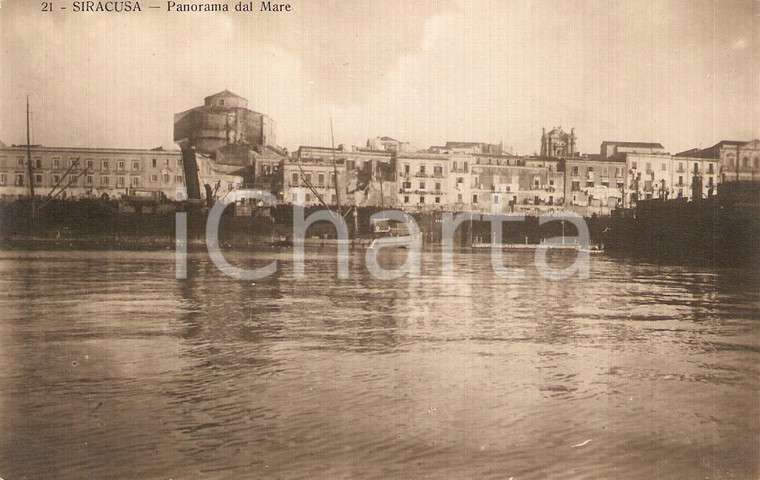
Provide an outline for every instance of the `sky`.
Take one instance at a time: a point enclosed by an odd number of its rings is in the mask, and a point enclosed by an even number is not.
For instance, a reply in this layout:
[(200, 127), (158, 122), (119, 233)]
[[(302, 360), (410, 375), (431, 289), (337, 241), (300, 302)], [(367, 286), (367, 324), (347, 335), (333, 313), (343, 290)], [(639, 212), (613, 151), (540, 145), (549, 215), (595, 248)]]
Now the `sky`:
[(603, 140), (660, 142), (671, 152), (709, 146), (723, 139), (748, 140), (760, 137), (760, 0), (635, 0), (493, 0), (477, 2), (449, 0), (291, 0), (292, 12), (167, 13), (165, 0), (141, 0), (142, 13), (73, 13), (73, 1), (54, 0), (54, 12), (41, 12), (41, 1), (0, 0), (0, 142), (25, 144), (25, 96), (31, 102), (33, 143), (54, 146), (149, 148), (172, 145), (173, 114), (202, 104), (205, 96), (227, 89), (248, 99), (250, 108), (268, 115), (277, 122), (278, 143), (292, 151), (303, 145), (331, 146), (330, 117), (336, 144), (363, 146), (368, 138), (387, 135), (422, 148), (451, 141), (500, 142), (517, 154), (532, 154), (540, 149), (541, 128), (574, 127), (581, 153), (597, 153)]

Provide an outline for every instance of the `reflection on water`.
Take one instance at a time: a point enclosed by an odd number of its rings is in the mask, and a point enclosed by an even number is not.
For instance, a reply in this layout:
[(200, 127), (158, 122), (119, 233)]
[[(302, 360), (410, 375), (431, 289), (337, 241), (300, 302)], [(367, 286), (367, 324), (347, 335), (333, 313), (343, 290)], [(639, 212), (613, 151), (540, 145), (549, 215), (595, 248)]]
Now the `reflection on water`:
[(423, 253), (423, 276), (382, 282), (367, 275), (362, 252), (351, 253), (351, 279), (337, 280), (335, 256), (331, 251), (307, 251), (306, 279), (293, 279), (289, 251), (227, 254), (236, 265), (254, 267), (278, 259), (280, 274), (252, 283), (227, 278), (201, 253), (190, 257), (187, 280), (174, 280), (172, 252), (0, 252), (0, 475), (4, 478), (358, 478), (758, 478), (760, 359), (758, 284), (752, 272), (629, 264), (593, 257), (591, 279), (556, 282), (541, 278), (533, 267), (531, 253), (504, 253), (509, 266), (525, 267), (526, 279), (508, 280), (493, 275), (488, 254), (457, 254), (454, 278), (441, 278), (438, 254)]

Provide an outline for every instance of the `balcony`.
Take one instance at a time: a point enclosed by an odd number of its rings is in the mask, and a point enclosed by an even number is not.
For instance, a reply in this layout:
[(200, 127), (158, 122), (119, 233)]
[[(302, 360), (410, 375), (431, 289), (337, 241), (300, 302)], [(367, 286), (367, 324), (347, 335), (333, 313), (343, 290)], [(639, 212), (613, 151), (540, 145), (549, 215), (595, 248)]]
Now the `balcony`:
[(424, 172), (417, 172), (413, 175), (417, 178), (428, 178), (428, 174)]

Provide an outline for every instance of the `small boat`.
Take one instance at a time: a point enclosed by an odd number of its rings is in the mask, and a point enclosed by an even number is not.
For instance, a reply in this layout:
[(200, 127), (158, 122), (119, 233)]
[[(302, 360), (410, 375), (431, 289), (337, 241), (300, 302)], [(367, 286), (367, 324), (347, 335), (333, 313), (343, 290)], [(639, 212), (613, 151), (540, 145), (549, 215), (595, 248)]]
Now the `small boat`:
[(581, 252), (593, 254), (603, 254), (604, 250), (603, 246), (593, 245), (594, 246), (580, 247), (579, 246), (578, 251)]
[(405, 224), (401, 223), (391, 224), (389, 219), (382, 218), (380, 219), (375, 219), (372, 226), (375, 237), (367, 248), (371, 249), (389, 247), (403, 248), (410, 249), (416, 236), (421, 236), (421, 232), (414, 235), (410, 234)]

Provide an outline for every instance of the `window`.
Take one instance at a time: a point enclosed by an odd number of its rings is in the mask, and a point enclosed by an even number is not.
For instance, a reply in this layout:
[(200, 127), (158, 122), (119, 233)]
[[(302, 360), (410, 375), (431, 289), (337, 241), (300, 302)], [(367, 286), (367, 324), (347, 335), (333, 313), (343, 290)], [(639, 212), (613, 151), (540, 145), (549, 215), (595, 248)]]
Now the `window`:
[[(709, 174), (713, 174), (714, 172), (714, 164), (710, 163), (709, 165), (708, 163), (708, 172)], [(755, 159), (755, 160), (757, 164), (757, 159)]]
[(572, 169), (572, 174), (573, 176), (577, 176), (579, 175), (579, 171), (578, 166), (573, 166)]
[(419, 172), (420, 174), (424, 175), (426, 172), (426, 166), (424, 165), (420, 165)]
[(636, 170), (637, 168), (637, 163), (636, 161), (632, 161), (631, 164), (631, 169)]
[(166, 174), (163, 174), (163, 182), (165, 183), (169, 183), (170, 181), (170, 175), (168, 173), (164, 173)]
[(335, 204), (337, 203), (336, 196), (337, 195), (333, 194), (331, 196), (331, 204)]
[(748, 157), (745, 156), (743, 159), (743, 165), (744, 167), (748, 167), (749, 165), (749, 161)]
[(693, 165), (694, 169), (694, 173), (699, 173), (699, 165), (696, 161)]
[(183, 181), (183, 176), (181, 175), (176, 175), (175, 178), (175, 183), (182, 183)]
[(297, 203), (298, 201), (298, 197), (297, 193), (291, 193), (291, 202), (293, 203)]
[(79, 164), (79, 159), (77, 158), (71, 158), (70, 161), (70, 165), (75, 168), (78, 168)]
[(121, 187), (123, 188), (125, 184), (125, 177), (121, 176), (117, 177), (117, 187)]
[(58, 184), (60, 180), (60, 176), (56, 174), (52, 176), (53, 180), (53, 184), (55, 185)]
[(23, 186), (24, 182), (24, 175), (21, 174), (17, 174), (15, 178), (15, 186)]
[(292, 176), (291, 183), (294, 185), (298, 185), (299, 177), (298, 173), (293, 173)]
[(473, 194), (472, 198), (472, 202), (473, 204), (477, 204), (478, 202), (478, 196), (477, 194)]
[(180, 157), (177, 161), (177, 166), (181, 167), (182, 165), (182, 160)]
[(574, 191), (579, 191), (580, 189), (580, 182), (578, 181), (572, 181), (571, 186), (571, 190)]
[(425, 182), (420, 182), (419, 184), (419, 188), (422, 190), (426, 189), (426, 185)]
[(468, 171), (468, 162), (464, 162), (464, 168), (463, 166), (465, 173)]
[(346, 169), (349, 170), (354, 170), (356, 166), (356, 162), (353, 160), (347, 160), (346, 163)]
[(0, 174), (0, 185), (5, 185), (7, 182), (7, 176), (4, 172), (3, 174)]
[(108, 186), (109, 184), (109, 177), (105, 176), (101, 176), (101, 182), (100, 182), (102, 186)]
[(125, 166), (125, 162), (123, 160), (119, 160), (117, 163), (117, 167), (119, 171), (123, 171)]
[(443, 170), (442, 166), (434, 166), (434, 175), (438, 176), (442, 176), (443, 174)]
[(540, 179), (534, 179), (534, 187), (539, 187), (540, 185)]
[(458, 177), (457, 179), (457, 183), (460, 184), (464, 183), (464, 178), (462, 177)]
[(42, 184), (43, 180), (43, 176), (40, 174), (35, 174), (35, 183), (38, 184)]
[(679, 176), (678, 179), (678, 183), (677, 185), (679, 186), (683, 186), (683, 176)]
[(131, 177), (131, 186), (134, 187), (139, 187), (139, 177)]
[(589, 188), (591, 188), (595, 186), (595, 182), (593, 181), (587, 181), (586, 183), (586, 187)]
[(318, 181), (318, 186), (324, 186), (325, 181), (325, 177), (324, 173), (319, 173), (317, 183)]
[(661, 166), (661, 171), (666, 171), (667, 169), (666, 163), (662, 163)]
[(615, 172), (616, 177), (622, 177), (622, 167), (616, 167), (616, 174)]
[(306, 193), (305, 196), (305, 202), (310, 202), (311, 200), (311, 195), (310, 193)]
[(549, 184), (550, 186), (554, 186), (554, 180), (549, 180)]
[(440, 203), (441, 198), (440, 197), (436, 197), (435, 199), (435, 203), (437, 204), (441, 204)]
[(60, 158), (53, 158), (52, 162), (53, 164), (53, 168), (56, 169), (60, 168)]
[(157, 161), (154, 157), (152, 160), (152, 167), (155, 168), (157, 167)]
[(150, 177), (150, 181), (154, 183), (158, 181), (158, 176), (156, 174), (152, 174)]
[(441, 184), (440, 182), (436, 182), (435, 185), (435, 189), (436, 191), (440, 191), (441, 189)]
[(87, 159), (85, 165), (86, 163), (86, 168), (92, 170), (93, 168), (93, 161), (91, 159)]
[(457, 163), (455, 160), (453, 163), (452, 169), (455, 171), (457, 170)]
[(419, 204), (425, 204), (425, 198), (424, 196), (420, 196), (419, 199)]
[(106, 160), (102, 160), (101, 163), (101, 169), (104, 170), (108, 170), (109, 168), (109, 162)]
[(138, 161), (133, 161), (132, 164), (132, 169), (133, 171), (137, 171), (140, 170), (140, 162)]
[(78, 177), (74, 175), (71, 175), (68, 177), (68, 181), (69, 185), (77, 185), (78, 181)]
[(493, 204), (494, 204), (498, 205), (499, 203), (499, 197), (498, 195), (494, 195), (493, 198)]
[(38, 169), (42, 168), (42, 162), (40, 158), (35, 158), (35, 168)]
[(683, 162), (679, 162), (678, 165), (678, 172), (684, 172), (684, 166)]
[(652, 171), (652, 167), (650, 162), (647, 162), (646, 165), (646, 172), (650, 172)]
[(409, 196), (404, 196), (403, 199), (403, 203), (408, 204), (409, 202)]
[(412, 183), (408, 181), (404, 181), (403, 183), (402, 181), (402, 188), (405, 189), (410, 189), (412, 188), (411, 184)]
[(589, 173), (593, 173), (594, 171), (594, 167), (592, 166), (588, 166), (587, 172), (588, 171)]
[(457, 203), (463, 203), (463, 196), (460, 192), (460, 194), (457, 194)]
[(23, 157), (17, 157), (18, 166), (20, 167), (24, 167), (25, 166), (25, 162)]

